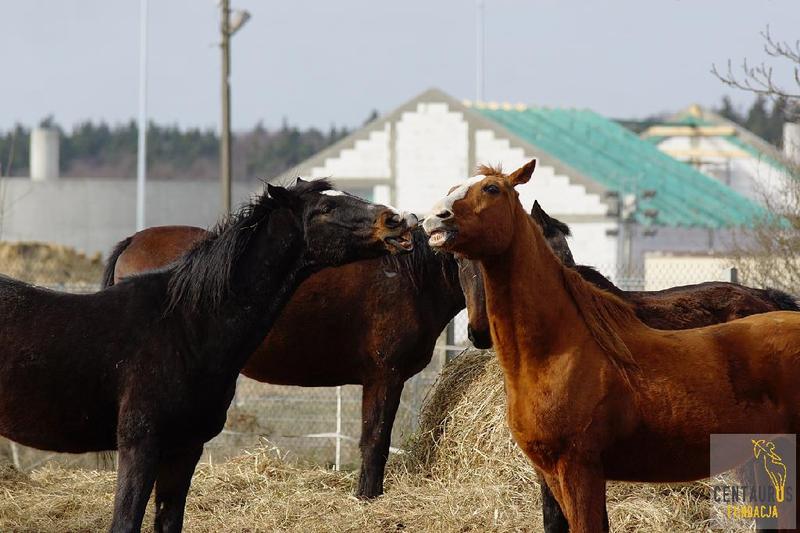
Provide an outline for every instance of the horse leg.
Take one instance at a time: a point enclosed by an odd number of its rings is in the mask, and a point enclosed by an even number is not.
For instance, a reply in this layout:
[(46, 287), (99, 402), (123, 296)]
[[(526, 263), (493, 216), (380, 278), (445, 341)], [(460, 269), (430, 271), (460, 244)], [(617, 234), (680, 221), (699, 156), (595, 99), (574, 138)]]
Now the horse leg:
[(200, 445), (167, 454), (160, 459), (155, 486), (156, 495), (155, 522), (154, 532), (158, 533), (180, 532), (182, 528), (187, 494), (189, 490), (193, 473), (204, 448)]
[(362, 462), (357, 493), (358, 498), (371, 499), (383, 494), (383, 482), (385, 466), (388, 459), (392, 428), (398, 408), (403, 387), (403, 383), (396, 383), (382, 375), (380, 378), (363, 384), (362, 399), (362, 432), (360, 442)]
[(567, 519), (569, 526), (569, 531), (573, 533), (595, 533), (603, 530), (604, 524), (605, 496), (605, 480), (602, 473), (602, 469), (599, 465), (580, 461), (572, 459), (560, 461), (556, 473), (546, 476), (547, 483), (553, 488), (559, 488), (553, 491)]
[[(569, 533), (569, 526), (567, 520), (554, 494), (542, 473), (537, 471), (538, 477), (540, 483), (543, 519), (544, 533)], [(607, 509), (604, 505), (603, 514), (603, 531), (607, 533), (610, 529)]]
[(140, 531), (147, 503), (155, 481), (159, 449), (152, 442), (140, 441), (131, 445), (119, 446), (118, 453), (118, 467), (113, 519), (110, 529), (111, 533), (136, 532)]
[(539, 472), (537, 472), (541, 490), (541, 496), (544, 532), (547, 533), (569, 533), (569, 528), (566, 517), (563, 512), (544, 475)]

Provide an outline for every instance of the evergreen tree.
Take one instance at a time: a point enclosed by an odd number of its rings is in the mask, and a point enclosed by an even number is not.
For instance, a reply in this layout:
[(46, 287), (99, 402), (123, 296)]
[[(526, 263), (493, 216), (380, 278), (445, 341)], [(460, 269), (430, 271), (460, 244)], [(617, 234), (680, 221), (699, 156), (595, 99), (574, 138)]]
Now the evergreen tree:
[(768, 127), (766, 140), (777, 146), (782, 146), (783, 126), (787, 119), (787, 103), (785, 99), (781, 97), (776, 100), (775, 101), (768, 119)]
[(767, 140), (767, 138), (769, 131), (769, 115), (767, 111), (767, 104), (766, 100), (762, 95), (758, 95), (756, 99), (748, 112), (747, 118), (745, 122), (744, 126), (753, 133)]
[(729, 96), (723, 96), (721, 107), (716, 112), (723, 117), (732, 121), (740, 125), (744, 123), (743, 118), (734, 106)]

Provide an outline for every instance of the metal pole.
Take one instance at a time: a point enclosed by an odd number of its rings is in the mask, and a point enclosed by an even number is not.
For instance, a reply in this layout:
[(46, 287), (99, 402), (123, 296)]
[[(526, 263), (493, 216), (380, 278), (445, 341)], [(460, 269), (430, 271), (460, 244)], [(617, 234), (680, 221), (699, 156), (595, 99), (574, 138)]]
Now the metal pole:
[(222, 60), (222, 112), (220, 158), (222, 213), (226, 214), (231, 212), (231, 136), (230, 113), (230, 11), (229, 0), (221, 0), (221, 28), (222, 38), (221, 42)]
[(139, 96), (137, 162), (136, 214), (136, 230), (141, 232), (145, 227), (145, 209), (146, 155), (147, 113), (147, 32), (148, 0), (140, 0), (140, 41), (139, 64)]
[(341, 454), (342, 420), (342, 386), (337, 386), (336, 390), (337, 396), (336, 432), (335, 445), (335, 471), (339, 471), (341, 466)]
[(485, 49), (484, 42), (485, 38), (484, 25), (484, 0), (477, 0), (476, 11), (476, 101), (484, 100), (484, 71)]
[(633, 225), (635, 223), (631, 220), (626, 220), (624, 224), (625, 228), (624, 235), (624, 255), (625, 267), (626, 289), (632, 290), (632, 278), (633, 274), (632, 267), (632, 252), (633, 230)]

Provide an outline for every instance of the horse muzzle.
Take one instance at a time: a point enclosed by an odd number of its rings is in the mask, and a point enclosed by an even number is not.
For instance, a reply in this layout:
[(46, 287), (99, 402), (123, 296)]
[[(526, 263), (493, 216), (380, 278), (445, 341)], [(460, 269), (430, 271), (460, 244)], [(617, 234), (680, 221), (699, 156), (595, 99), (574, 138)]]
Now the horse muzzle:
[(428, 243), (432, 248), (439, 249), (444, 249), (457, 237), (457, 228), (447, 223), (438, 215), (431, 215), (426, 217), (423, 223), (423, 229), (429, 237)]
[(411, 232), (418, 224), (418, 218), (412, 213), (399, 213), (395, 211), (384, 222), (388, 234), (383, 239), (384, 243), (388, 246), (393, 253), (403, 253), (413, 251), (413, 238)]

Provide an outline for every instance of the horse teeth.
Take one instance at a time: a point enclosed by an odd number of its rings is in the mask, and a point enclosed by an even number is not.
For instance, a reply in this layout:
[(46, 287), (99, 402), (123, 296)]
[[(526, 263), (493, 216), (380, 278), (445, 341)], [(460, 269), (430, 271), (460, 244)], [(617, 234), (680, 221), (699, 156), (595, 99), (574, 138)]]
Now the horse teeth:
[(433, 233), (430, 237), (429, 241), (431, 245), (438, 245), (444, 243), (446, 240), (446, 235), (443, 231), (438, 231)]

